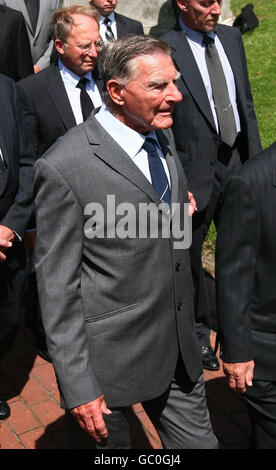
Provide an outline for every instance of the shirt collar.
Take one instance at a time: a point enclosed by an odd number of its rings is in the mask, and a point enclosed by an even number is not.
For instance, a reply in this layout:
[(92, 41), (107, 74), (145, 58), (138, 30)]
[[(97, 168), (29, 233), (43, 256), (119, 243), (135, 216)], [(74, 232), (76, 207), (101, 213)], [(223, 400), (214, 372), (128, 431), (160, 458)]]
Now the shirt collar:
[[(197, 43), (200, 45), (202, 45), (203, 34), (205, 33), (198, 31), (192, 29), (186, 25), (185, 24), (180, 16), (179, 20), (180, 26), (181, 28), (184, 32), (187, 37), (188, 38)], [(216, 35), (214, 31), (213, 31), (206, 33), (215, 40), (215, 35)]]
[(72, 87), (76, 87), (80, 79), (85, 77), (86, 78), (91, 82), (92, 78), (92, 72), (90, 71), (86, 72), (85, 76), (80, 77), (70, 70), (65, 66), (64, 65), (59, 56), (58, 62), (58, 66), (64, 81), (66, 82), (66, 84), (71, 86)]
[(115, 15), (114, 10), (111, 14), (106, 17), (107, 16), (100, 16), (100, 24), (104, 23), (104, 22), (106, 18), (109, 18), (112, 24), (115, 20)]
[(96, 118), (104, 128), (111, 136), (123, 149), (129, 156), (133, 159), (141, 149), (146, 137), (150, 137), (154, 139), (160, 148), (155, 131), (151, 131), (146, 135), (141, 134), (138, 132), (127, 126), (115, 117), (107, 108), (105, 104), (103, 104), (99, 111), (95, 116)]

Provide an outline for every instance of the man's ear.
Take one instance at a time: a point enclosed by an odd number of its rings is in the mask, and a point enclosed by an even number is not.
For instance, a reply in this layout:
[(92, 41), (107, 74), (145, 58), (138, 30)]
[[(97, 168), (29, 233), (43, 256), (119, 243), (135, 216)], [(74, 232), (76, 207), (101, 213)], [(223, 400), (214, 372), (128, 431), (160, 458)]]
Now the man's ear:
[(177, 4), (180, 9), (185, 12), (187, 12), (187, 7), (186, 2), (187, 4), (186, 0), (177, 0)]
[(57, 51), (60, 55), (64, 55), (65, 47), (64, 43), (59, 39), (56, 39), (55, 42), (55, 46)]
[(123, 106), (124, 104), (124, 90), (122, 86), (118, 81), (114, 79), (110, 79), (107, 83), (106, 87), (109, 95), (112, 101), (119, 106)]

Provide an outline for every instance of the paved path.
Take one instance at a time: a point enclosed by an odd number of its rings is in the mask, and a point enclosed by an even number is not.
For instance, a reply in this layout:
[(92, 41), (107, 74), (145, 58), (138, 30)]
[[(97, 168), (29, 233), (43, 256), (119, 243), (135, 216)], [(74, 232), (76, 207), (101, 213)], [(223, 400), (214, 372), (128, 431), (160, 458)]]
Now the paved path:
[[(64, 417), (64, 413), (59, 406), (59, 395), (53, 367), (37, 355), (30, 332), (21, 326), (13, 348), (2, 363), (2, 373), (0, 377), (0, 389), (8, 399), (11, 410), (11, 416), (6, 421), (0, 421), (0, 445), (2, 449), (67, 449)], [(234, 449), (247, 449), (250, 427), (246, 410), (242, 399), (228, 388), (223, 373), (220, 369), (217, 373), (205, 371), (206, 390), (208, 403), (214, 430), (219, 440), (221, 448)], [(133, 406), (130, 414), (132, 434), (133, 448), (140, 449), (163, 449), (154, 428), (140, 404)], [(211, 333), (212, 343), (215, 339), (215, 333)]]

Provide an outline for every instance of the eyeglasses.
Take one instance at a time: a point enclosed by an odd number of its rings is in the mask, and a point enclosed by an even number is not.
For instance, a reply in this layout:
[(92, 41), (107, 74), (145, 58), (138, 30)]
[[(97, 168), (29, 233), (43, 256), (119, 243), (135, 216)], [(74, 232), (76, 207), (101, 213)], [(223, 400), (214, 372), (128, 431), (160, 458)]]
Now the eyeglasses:
[(72, 47), (76, 47), (80, 49), (83, 54), (85, 55), (89, 54), (93, 47), (95, 48), (96, 52), (100, 52), (104, 45), (104, 42), (102, 41), (97, 41), (99, 42), (95, 42), (81, 45), (75, 45), (68, 43), (64, 43)]

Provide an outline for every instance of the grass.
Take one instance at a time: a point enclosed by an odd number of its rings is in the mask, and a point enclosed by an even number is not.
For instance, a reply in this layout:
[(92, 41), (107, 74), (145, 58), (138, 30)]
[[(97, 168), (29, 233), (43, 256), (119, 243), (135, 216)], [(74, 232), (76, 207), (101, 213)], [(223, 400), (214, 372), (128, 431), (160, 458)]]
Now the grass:
[[(255, 107), (263, 148), (265, 148), (272, 144), (276, 139), (276, 0), (254, 0), (254, 11), (259, 20), (259, 25), (254, 31), (243, 34), (243, 39), (246, 53), (248, 69), (251, 86)], [(231, 0), (231, 8), (235, 17), (241, 12), (241, 8), (248, 3), (244, 0)]]
[[(263, 148), (266, 148), (276, 140), (276, 0), (253, 0), (254, 11), (259, 21), (259, 26), (251, 32), (243, 33), (243, 40), (245, 48), (250, 82), (261, 139)], [(212, 224), (204, 244), (203, 255), (215, 251), (216, 230), (214, 224)], [(243, 8), (248, 2), (245, 0), (231, 0), (231, 7), (234, 17), (238, 16)]]

